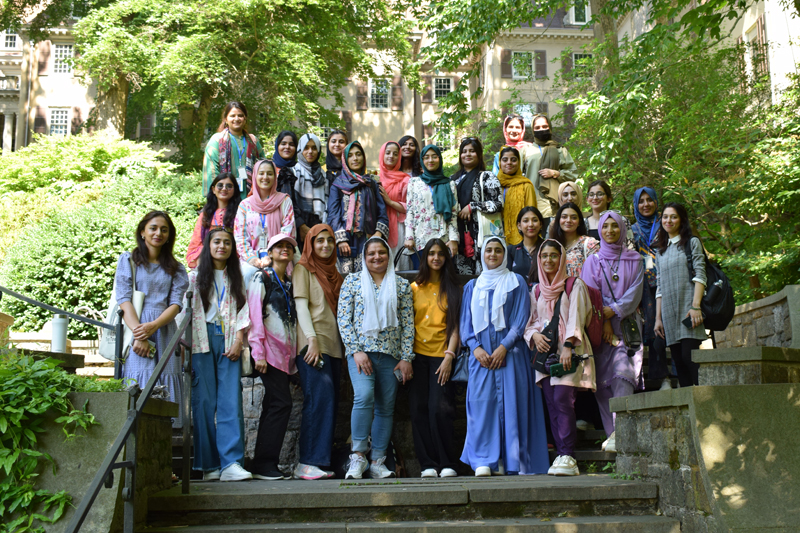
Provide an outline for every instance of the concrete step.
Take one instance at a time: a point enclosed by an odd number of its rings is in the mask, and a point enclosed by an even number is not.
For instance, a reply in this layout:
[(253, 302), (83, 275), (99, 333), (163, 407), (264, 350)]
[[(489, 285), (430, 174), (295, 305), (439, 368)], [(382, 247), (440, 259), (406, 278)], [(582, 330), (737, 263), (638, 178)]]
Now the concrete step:
[[(413, 521), (382, 523), (370, 522), (279, 524), (260, 524), (221, 526), (198, 526), (183, 528), (179, 531), (190, 533), (196, 532), (247, 533), (277, 531), (282, 533), (320, 531), (328, 533), (410, 533), (424, 532), (428, 533), (443, 532), (452, 533), (464, 531), (489, 533), (681, 533), (680, 522), (675, 519), (657, 516), (615, 516), (611, 517), (538, 518), (471, 520), (433, 521)], [(175, 528), (148, 528), (146, 533), (174, 533)]]
[(190, 495), (182, 495), (178, 486), (150, 497), (148, 501), (148, 524), (153, 527), (336, 522), (379, 522), (477, 520), (508, 518), (606, 516), (635, 516), (656, 515), (658, 486), (653, 483), (613, 479), (606, 475), (585, 475), (574, 477), (539, 476), (500, 476), (489, 478), (464, 477), (441, 479), (334, 480), (302, 481), (192, 482)]

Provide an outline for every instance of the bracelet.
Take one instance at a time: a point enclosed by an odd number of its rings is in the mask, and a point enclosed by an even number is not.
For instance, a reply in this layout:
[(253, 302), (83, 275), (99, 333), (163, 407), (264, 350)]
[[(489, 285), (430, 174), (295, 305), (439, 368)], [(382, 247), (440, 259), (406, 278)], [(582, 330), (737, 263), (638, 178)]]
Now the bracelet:
[(452, 351), (448, 350), (445, 350), (444, 354), (447, 355), (449, 354), (453, 356), (453, 358), (456, 358), (456, 354)]
[(690, 307), (691, 310), (699, 311), (703, 310), (699, 307), (692, 307), (694, 306)]

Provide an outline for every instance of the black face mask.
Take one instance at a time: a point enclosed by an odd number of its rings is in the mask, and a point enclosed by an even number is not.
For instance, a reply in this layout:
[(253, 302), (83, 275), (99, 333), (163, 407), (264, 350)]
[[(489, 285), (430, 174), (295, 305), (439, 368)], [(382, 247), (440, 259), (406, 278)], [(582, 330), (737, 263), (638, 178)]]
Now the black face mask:
[(534, 133), (534, 137), (539, 140), (545, 142), (550, 140), (551, 138), (551, 133), (549, 129), (544, 129), (546, 130), (535, 130)]

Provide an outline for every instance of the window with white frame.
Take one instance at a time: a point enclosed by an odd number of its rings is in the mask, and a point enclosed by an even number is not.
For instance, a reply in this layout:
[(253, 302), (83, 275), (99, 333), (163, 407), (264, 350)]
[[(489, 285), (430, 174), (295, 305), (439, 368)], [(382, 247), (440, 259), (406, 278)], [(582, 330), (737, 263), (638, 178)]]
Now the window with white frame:
[(73, 45), (64, 45), (56, 44), (54, 48), (54, 57), (53, 72), (57, 74), (72, 74), (72, 69), (71, 60), (73, 56)]
[(573, 53), (573, 71), (575, 78), (587, 78), (591, 77), (592, 72), (590, 64), (593, 56), (592, 54), (584, 53)]
[(439, 148), (443, 152), (451, 149), (453, 145), (453, 136), (451, 131), (445, 130), (436, 129), (434, 135), (435, 143)]
[(4, 33), (3, 45), (5, 49), (17, 49), (17, 35), (13, 33), (5, 32)]
[(389, 102), (390, 84), (388, 80), (382, 79), (377, 79), (375, 80), (370, 80), (370, 98), (369, 100), (371, 109), (389, 109)]
[(522, 104), (514, 106), (514, 112), (519, 115), (523, 117), (525, 124), (532, 124), (533, 117), (537, 114), (535, 106), (532, 104)]
[(530, 52), (516, 52), (512, 52), (512, 73), (513, 79), (530, 79), (533, 72), (533, 54)]
[(434, 99), (437, 101), (442, 99), (446, 97), (452, 90), (452, 78), (434, 78)]
[(50, 109), (50, 135), (59, 135), (64, 136), (68, 135), (69, 129), (69, 113), (67, 109)]
[(570, 24), (579, 25), (584, 25), (588, 23), (591, 18), (590, 5), (588, 1), (584, 0), (577, 0), (569, 10), (569, 20)]

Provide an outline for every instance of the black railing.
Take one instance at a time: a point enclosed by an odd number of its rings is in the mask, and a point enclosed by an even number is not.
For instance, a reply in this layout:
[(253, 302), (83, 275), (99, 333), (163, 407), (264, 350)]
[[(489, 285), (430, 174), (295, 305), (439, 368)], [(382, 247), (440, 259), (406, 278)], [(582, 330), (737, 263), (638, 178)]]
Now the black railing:
[[(125, 469), (124, 484), (122, 490), (124, 506), (123, 533), (134, 533), (134, 527), (136, 496), (135, 484), (136, 470), (136, 435), (137, 425), (145, 405), (152, 394), (167, 364), (180, 345), (183, 358), (183, 387), (182, 404), (184, 416), (183, 425), (183, 450), (182, 493), (188, 494), (190, 489), (191, 365), (191, 355), (192, 335), (191, 328), (193, 295), (191, 291), (186, 293), (187, 303), (184, 316), (178, 326), (178, 330), (169, 341), (165, 352), (161, 354), (153, 373), (137, 398), (137, 387), (128, 387), (130, 395), (126, 421), (80, 502), (66, 530), (71, 533), (78, 533), (102, 487), (113, 488), (113, 469)], [(57, 314), (66, 315), (76, 320), (105, 329), (115, 331), (115, 378), (121, 377), (121, 361), (123, 332), (122, 311), (119, 311), (119, 324), (113, 326), (42, 303), (0, 286), (0, 299), (4, 293)], [(125, 459), (117, 463), (116, 459), (125, 447)]]

